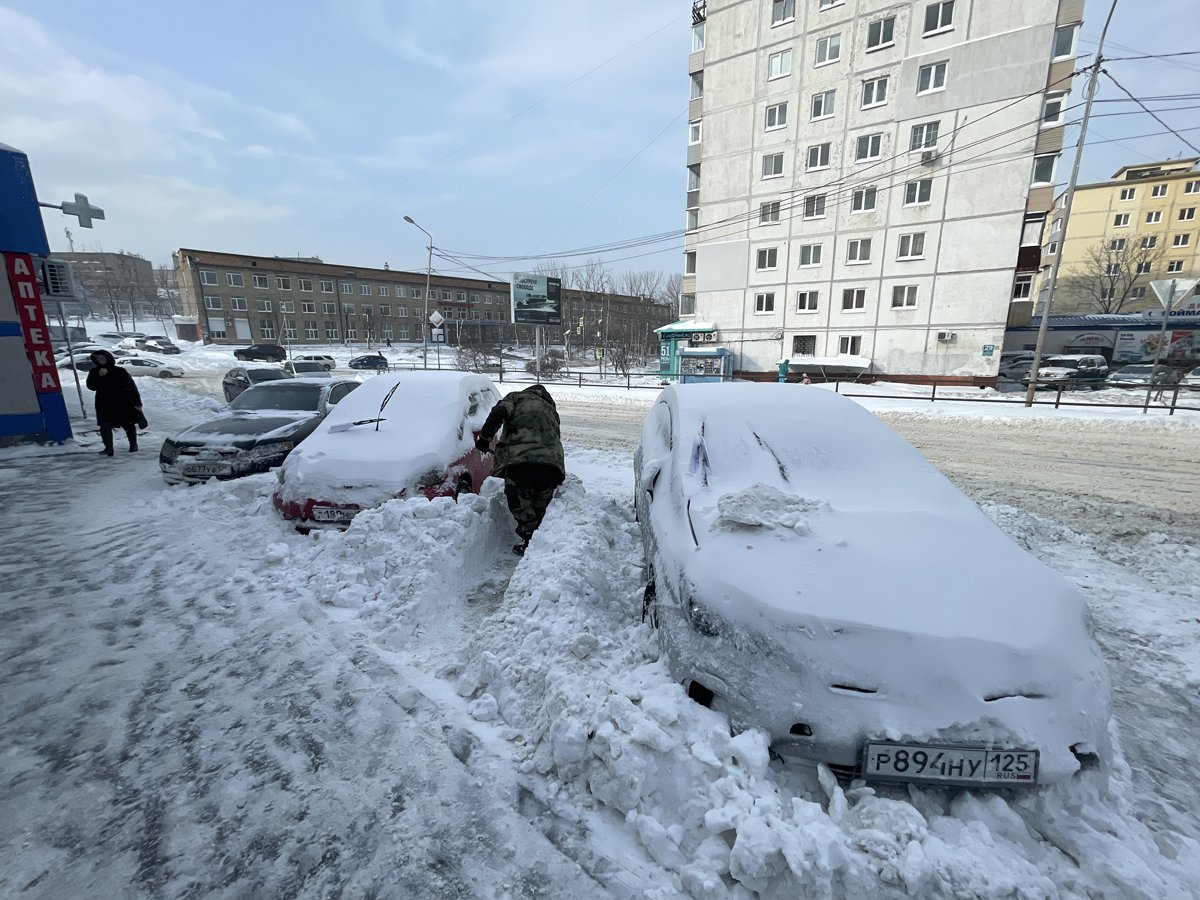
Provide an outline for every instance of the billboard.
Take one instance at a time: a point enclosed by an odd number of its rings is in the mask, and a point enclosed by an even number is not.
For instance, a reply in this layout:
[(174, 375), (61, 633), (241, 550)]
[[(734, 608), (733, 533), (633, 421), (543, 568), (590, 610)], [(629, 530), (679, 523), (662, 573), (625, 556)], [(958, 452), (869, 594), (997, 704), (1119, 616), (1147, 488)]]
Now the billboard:
[(511, 292), (512, 319), (516, 324), (562, 325), (561, 279), (530, 273), (514, 273)]
[[(1160, 340), (1160, 332), (1146, 332), (1118, 331), (1113, 358), (1114, 362), (1126, 363), (1153, 362)], [(1162, 363), (1191, 361), (1200, 356), (1200, 330), (1167, 330), (1160, 357)]]

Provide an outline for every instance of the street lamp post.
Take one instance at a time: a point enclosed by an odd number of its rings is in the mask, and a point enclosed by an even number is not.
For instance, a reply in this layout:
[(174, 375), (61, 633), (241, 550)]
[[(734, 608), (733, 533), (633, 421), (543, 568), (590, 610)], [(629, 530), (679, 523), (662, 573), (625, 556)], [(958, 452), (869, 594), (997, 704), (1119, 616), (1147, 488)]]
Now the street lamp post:
[(423, 342), (423, 368), (428, 369), (428, 363), (427, 355), (428, 345), (429, 309), (429, 298), (432, 262), (433, 243), (431, 234), (413, 220), (410, 216), (403, 216), (405, 221), (421, 230), (428, 237), (428, 244), (427, 275), (424, 296), (424, 310), (422, 326)]

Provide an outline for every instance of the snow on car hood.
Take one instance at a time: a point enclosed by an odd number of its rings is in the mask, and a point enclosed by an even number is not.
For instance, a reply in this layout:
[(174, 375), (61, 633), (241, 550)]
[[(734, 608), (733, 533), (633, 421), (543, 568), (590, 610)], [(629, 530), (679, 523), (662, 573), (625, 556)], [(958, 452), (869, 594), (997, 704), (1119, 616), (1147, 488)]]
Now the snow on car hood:
[[(301, 502), (312, 499), (369, 506), (379, 504), (409, 487), (426, 473), (442, 470), (473, 447), (473, 435), (469, 428), (462, 428), (468, 387), (480, 379), (490, 384), (486, 376), (471, 376), (453, 372), (411, 372), (374, 376), (345, 398), (285, 461), (280, 496), (285, 502)], [(381, 413), (380, 406), (392, 389), (396, 390)], [(481, 417), (473, 428), (483, 425)]]
[(226, 416), (188, 427), (171, 438), (178, 444), (202, 444), (212, 446), (233, 446), (275, 439), (287, 439), (299, 424), (306, 422), (318, 414), (310, 411), (289, 411), (272, 410), (263, 412), (249, 411), (235, 411)]

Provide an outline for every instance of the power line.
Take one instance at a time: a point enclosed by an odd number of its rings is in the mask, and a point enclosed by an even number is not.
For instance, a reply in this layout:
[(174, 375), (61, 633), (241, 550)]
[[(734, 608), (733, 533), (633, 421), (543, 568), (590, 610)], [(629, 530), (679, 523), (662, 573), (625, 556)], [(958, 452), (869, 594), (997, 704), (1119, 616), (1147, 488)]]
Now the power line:
[(1200, 51), (1182, 51), (1178, 52), (1155, 54), (1143, 54), (1134, 56), (1120, 57), (1105, 57), (1104, 62), (1153, 59), (1159, 60), (1174, 57), (1189, 56), (1200, 55)]
[(1200, 148), (1198, 148), (1170, 126), (1140, 100), (1136, 98), (1113, 76), (1107, 70), (1103, 70), (1103, 74), (1140, 107), (1145, 112), (1157, 121), (1161, 125), (1173, 134), (1182, 142), (1196, 153), (1200, 154)]

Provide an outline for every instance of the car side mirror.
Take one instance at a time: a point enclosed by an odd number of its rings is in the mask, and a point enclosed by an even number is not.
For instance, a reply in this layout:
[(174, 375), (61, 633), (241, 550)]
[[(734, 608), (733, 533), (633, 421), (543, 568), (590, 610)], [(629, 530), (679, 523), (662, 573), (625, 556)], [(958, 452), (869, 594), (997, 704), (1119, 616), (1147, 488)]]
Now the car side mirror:
[(661, 473), (661, 461), (654, 461), (649, 463), (644, 464), (640, 486), (643, 491), (652, 499), (657, 482)]

